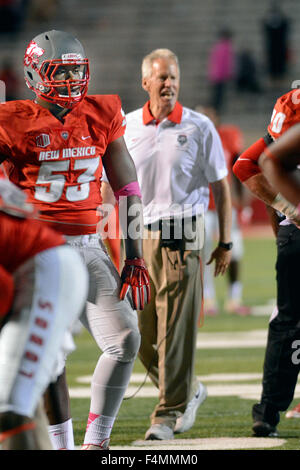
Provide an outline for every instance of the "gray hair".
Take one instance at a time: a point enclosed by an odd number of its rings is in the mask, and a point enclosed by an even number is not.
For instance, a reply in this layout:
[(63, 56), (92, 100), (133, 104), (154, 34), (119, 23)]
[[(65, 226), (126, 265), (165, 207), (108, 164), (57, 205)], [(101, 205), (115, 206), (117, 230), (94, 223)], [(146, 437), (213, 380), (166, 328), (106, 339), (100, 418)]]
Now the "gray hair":
[(157, 49), (152, 51), (152, 52), (145, 56), (143, 60), (141, 69), (142, 71), (142, 78), (147, 78), (151, 76), (152, 72), (152, 63), (156, 60), (162, 58), (170, 59), (174, 61), (176, 63), (178, 70), (180, 73), (178, 57), (171, 50), (164, 48), (160, 48), (162, 49)]

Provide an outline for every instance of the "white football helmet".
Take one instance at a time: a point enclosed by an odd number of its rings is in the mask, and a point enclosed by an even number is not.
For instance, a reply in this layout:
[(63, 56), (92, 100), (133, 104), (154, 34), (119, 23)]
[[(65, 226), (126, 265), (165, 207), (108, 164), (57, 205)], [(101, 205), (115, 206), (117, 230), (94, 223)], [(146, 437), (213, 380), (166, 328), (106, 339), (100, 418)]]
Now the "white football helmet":
[[(65, 108), (73, 108), (83, 99), (87, 92), (89, 79), (89, 62), (85, 54), (83, 47), (79, 41), (70, 34), (62, 31), (52, 30), (38, 35), (27, 46), (24, 58), (24, 68), (25, 80), (28, 87), (45, 100), (59, 105)], [(79, 78), (74, 79), (62, 80), (55, 79), (58, 69), (61, 65), (73, 65), (82, 66), (82, 71)], [(63, 94), (59, 91), (63, 88)]]

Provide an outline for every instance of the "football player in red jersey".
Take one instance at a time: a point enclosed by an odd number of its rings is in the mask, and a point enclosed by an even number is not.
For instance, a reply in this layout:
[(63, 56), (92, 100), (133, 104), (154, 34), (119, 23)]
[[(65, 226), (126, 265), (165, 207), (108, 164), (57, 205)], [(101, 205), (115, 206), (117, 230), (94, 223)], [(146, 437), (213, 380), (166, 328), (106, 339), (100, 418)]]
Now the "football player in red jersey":
[(277, 140), (270, 145), (260, 156), (258, 162), (264, 173), (267, 178), (271, 183), (294, 207), (295, 212), (299, 211), (300, 195), (300, 181), (297, 177), (297, 173), (299, 176), (298, 166), (300, 163), (300, 124), (296, 124), (287, 131)]
[[(97, 232), (100, 217), (97, 208), (101, 205), (100, 184), (103, 165), (117, 199), (121, 197), (127, 204), (128, 211), (135, 205), (142, 218), (140, 193), (134, 164), (129, 154), (123, 138), (126, 122), (118, 95), (87, 95), (89, 76), (89, 63), (81, 43), (71, 35), (65, 32), (53, 30), (40, 34), (31, 41), (25, 52), (24, 67), (26, 84), (35, 92), (35, 101), (25, 100), (3, 103), (0, 107), (0, 155), (10, 179), (26, 192), (30, 202), (39, 209), (39, 219), (66, 236), (67, 242), (78, 250), (85, 261), (89, 272), (89, 290), (87, 306), (80, 319), (92, 335), (103, 353), (98, 361), (92, 378), (90, 411), (83, 448), (89, 450), (108, 448), (111, 430), (128, 384), (140, 343), (140, 337), (135, 309), (142, 309), (150, 297), (148, 273), (143, 260), (141, 234), (132, 234), (127, 229), (125, 265), (120, 277), (113, 265)], [(51, 402), (50, 431), (55, 448), (73, 448), (73, 436), (66, 381), (63, 375), (49, 391), (47, 403)], [(129, 215), (126, 219), (128, 228), (135, 217)]]
[[(87, 271), (78, 253), (66, 244), (63, 236), (32, 218), (35, 214), (32, 205), (27, 203), (25, 194), (10, 182), (1, 178), (0, 183), (0, 379), (0, 442), (3, 450), (53, 450), (47, 431), (46, 420), (38, 418), (41, 408), (39, 404), (47, 386), (58, 374), (58, 357), (62, 352), (65, 332), (79, 316), (86, 300), (88, 285)], [(74, 288), (74, 296), (69, 296), (69, 290)]]
[(277, 100), (272, 115), (267, 134), (252, 145), (240, 156), (233, 168), (234, 173), (252, 192), (256, 196), (265, 202), (270, 216), (273, 228), (277, 238), (277, 258), (276, 267), (277, 277), (277, 305), (270, 320), (268, 338), (264, 364), (263, 390), (260, 402), (254, 405), (252, 410), (254, 434), (258, 436), (271, 436), (277, 433), (276, 427), (280, 419), (279, 412), (287, 409), (293, 398), (298, 375), (298, 366), (294, 364), (291, 358), (294, 351), (293, 346), (294, 341), (300, 338), (299, 322), (298, 277), (298, 269), (300, 261), (300, 233), (297, 227), (300, 223), (300, 217), (297, 208), (284, 197), (269, 181), (261, 171), (258, 161), (263, 152), (268, 152), (267, 147), (298, 122), (300, 117), (299, 97), (299, 90), (291, 90)]

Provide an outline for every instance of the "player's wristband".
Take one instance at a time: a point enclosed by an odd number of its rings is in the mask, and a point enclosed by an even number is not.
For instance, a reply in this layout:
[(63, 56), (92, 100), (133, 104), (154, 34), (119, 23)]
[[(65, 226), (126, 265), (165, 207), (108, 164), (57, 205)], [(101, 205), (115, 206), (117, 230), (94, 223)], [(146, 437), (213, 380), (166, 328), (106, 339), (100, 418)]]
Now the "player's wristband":
[(292, 219), (300, 216), (299, 208), (300, 204), (299, 203), (298, 207), (295, 206), (287, 200), (279, 193), (278, 193), (272, 203), (272, 207), (285, 215), (287, 218)]
[(123, 196), (127, 197), (132, 195), (136, 195), (141, 198), (141, 193), (139, 185), (140, 184), (136, 181), (129, 183), (118, 190), (119, 191), (114, 192), (115, 197), (118, 202), (120, 200), (118, 199), (122, 196)]

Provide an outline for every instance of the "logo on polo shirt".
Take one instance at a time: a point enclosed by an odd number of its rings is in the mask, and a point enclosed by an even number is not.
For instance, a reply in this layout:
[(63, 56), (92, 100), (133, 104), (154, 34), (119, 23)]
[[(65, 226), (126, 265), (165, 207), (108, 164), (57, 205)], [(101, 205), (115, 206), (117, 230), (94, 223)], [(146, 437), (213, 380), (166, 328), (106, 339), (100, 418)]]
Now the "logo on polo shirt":
[(178, 143), (182, 146), (183, 145), (187, 142), (187, 137), (188, 136), (184, 135), (180, 134), (182, 135), (178, 135), (177, 139)]

